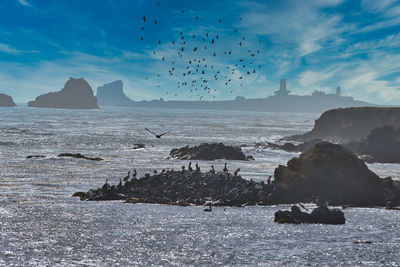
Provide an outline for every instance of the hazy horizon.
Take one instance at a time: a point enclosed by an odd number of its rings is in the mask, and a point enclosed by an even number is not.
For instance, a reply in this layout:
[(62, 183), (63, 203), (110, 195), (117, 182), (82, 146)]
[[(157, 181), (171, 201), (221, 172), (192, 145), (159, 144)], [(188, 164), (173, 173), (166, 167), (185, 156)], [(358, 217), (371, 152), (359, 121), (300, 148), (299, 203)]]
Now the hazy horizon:
[[(400, 81), (400, 8), (399, 1), (366, 1), (323, 0), (319, 1), (238, 1), (234, 3), (227, 1), (200, 3), (193, 1), (106, 1), (64, 2), (29, 0), (7, 0), (0, 3), (2, 14), (0, 28), (3, 37), (0, 43), (0, 92), (11, 95), (16, 103), (25, 103), (42, 94), (61, 90), (69, 77), (84, 78), (91, 86), (95, 95), (98, 87), (116, 80), (123, 80), (125, 95), (136, 101), (162, 98), (166, 100), (198, 100), (200, 95), (183, 87), (177, 88), (177, 82), (182, 81), (182, 74), (188, 61), (195, 57), (204, 58), (217, 69), (233, 81), (226, 85), (224, 79), (214, 80), (212, 73), (206, 76), (212, 89), (209, 93), (204, 93), (203, 100), (224, 100), (242, 96), (249, 98), (261, 98), (271, 96), (279, 87), (279, 80), (285, 77), (291, 94), (310, 95), (315, 89), (334, 94), (336, 86), (341, 86), (343, 95), (376, 104), (398, 104), (400, 99), (399, 85)], [(180, 31), (185, 38), (187, 48), (182, 58), (177, 54), (178, 46), (171, 44), (172, 40), (179, 41), (181, 37)], [(247, 70), (252, 62), (251, 70), (256, 69), (256, 73), (247, 76), (245, 70), (234, 67), (240, 58), (247, 62)], [(172, 61), (176, 61), (176, 73), (172, 76), (168, 73)], [(223, 70), (227, 66), (237, 69), (234, 74)], [(200, 47), (196, 54), (191, 51), (195, 47)], [(199, 49), (207, 42), (208, 49)], [(209, 33), (206, 42), (201, 40)], [(213, 37), (216, 44), (209, 44)], [(146, 23), (142, 19), (143, 15), (147, 18)], [(238, 76), (244, 77), (240, 82)]]

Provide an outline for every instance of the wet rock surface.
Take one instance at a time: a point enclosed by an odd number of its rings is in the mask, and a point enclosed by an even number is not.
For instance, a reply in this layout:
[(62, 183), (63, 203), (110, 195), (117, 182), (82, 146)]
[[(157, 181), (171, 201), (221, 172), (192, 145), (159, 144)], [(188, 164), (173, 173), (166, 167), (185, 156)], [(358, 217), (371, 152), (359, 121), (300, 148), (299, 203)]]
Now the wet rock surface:
[[(303, 143), (299, 144), (295, 144), (288, 142), (287, 142), (282, 145), (274, 143), (269, 142), (263, 145), (264, 147), (279, 150), (283, 150), (287, 152), (304, 152), (304, 151), (312, 149), (315, 145), (315, 144), (323, 142), (325, 142), (319, 139), (314, 139), (316, 140), (307, 141)], [(260, 147), (262, 145), (260, 144), (257, 145), (257, 147)]]
[(273, 201), (280, 203), (314, 202), (317, 199), (328, 202), (332, 205), (371, 206), (385, 206), (389, 203), (397, 206), (400, 202), (400, 195), (399, 182), (393, 181), (390, 177), (382, 179), (372, 172), (368, 168), (363, 161), (350, 151), (339, 145), (328, 143), (320, 143), (315, 145), (312, 150), (302, 154), (299, 158), (294, 158), (288, 161), (287, 166), (280, 165), (275, 171), (275, 179), (273, 183), (278, 186), (281, 191), (273, 196)]
[(217, 159), (236, 160), (247, 160), (246, 156), (242, 151), (240, 147), (232, 146), (227, 146), (222, 143), (213, 143), (209, 144), (204, 142), (203, 144), (196, 146), (191, 147), (187, 146), (186, 147), (171, 149), (169, 158), (175, 158), (189, 160), (213, 160)]
[(344, 213), (337, 209), (330, 209), (325, 206), (321, 206), (314, 209), (311, 213), (303, 212), (296, 206), (292, 206), (290, 211), (286, 211), (278, 210), (275, 214), (274, 222), (280, 223), (303, 224), (311, 224), (309, 223), (318, 224), (331, 224), (335, 225), (340, 224), (345, 224), (345, 220)]
[(98, 157), (90, 157), (83, 155), (79, 153), (62, 153), (57, 156), (59, 157), (69, 157), (73, 158), (84, 159), (96, 161), (99, 161), (104, 160), (102, 158)]

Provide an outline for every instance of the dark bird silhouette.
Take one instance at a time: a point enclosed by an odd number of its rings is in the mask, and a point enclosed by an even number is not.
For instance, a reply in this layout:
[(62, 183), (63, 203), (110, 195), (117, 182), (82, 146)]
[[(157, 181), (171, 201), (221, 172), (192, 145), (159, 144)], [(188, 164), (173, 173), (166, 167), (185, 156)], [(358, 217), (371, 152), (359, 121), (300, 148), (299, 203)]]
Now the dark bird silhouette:
[(141, 28), (142, 32), (144, 30), (144, 26), (142, 26)]
[(130, 171), (128, 171), (128, 175), (123, 178), (123, 181), (126, 182), (130, 177)]
[(171, 131), (166, 132), (161, 134), (157, 134), (153, 132), (147, 128), (145, 128), (145, 130), (153, 134), (153, 136), (154, 134), (156, 138), (161, 138), (162, 136), (167, 134), (171, 132)]
[(218, 22), (221, 23), (222, 21), (223, 20), (219, 19)]
[(193, 163), (189, 162), (188, 169), (191, 173), (193, 169), (191, 166), (191, 164)]
[(198, 20), (198, 16), (196, 16), (195, 19)]
[(157, 2), (157, 6), (161, 5), (160, 4), (160, 2)]
[(238, 168), (234, 171), (234, 175), (236, 178), (240, 170), (240, 168)]
[(215, 170), (213, 165), (211, 165), (211, 168), (210, 173), (215, 174)]
[(154, 24), (157, 24), (157, 20), (154, 20)]
[(143, 16), (142, 18), (145, 23), (146, 21), (146, 16)]
[(204, 209), (203, 211), (207, 212), (211, 212), (212, 210), (211, 204), (209, 204), (209, 208)]
[(227, 173), (228, 171), (227, 167), (227, 163), (225, 163), (223, 170), (224, 173)]
[(198, 163), (195, 164), (196, 170), (196, 172), (200, 172), (200, 168), (198, 164)]
[(184, 12), (183, 8), (181, 11), (182, 15)]

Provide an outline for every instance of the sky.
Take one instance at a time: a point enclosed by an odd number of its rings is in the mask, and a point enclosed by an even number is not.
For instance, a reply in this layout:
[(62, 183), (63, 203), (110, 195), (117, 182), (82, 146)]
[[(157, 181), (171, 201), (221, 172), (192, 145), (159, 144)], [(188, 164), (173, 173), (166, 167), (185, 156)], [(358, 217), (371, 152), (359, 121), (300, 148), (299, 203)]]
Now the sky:
[[(395, 105), (400, 105), (400, 0), (269, 0), (259, 1), (203, 0), (81, 0), (0, 0), (0, 93), (10, 94), (18, 104), (26, 102), (41, 94), (62, 89), (69, 77), (86, 79), (96, 93), (97, 87), (118, 80), (123, 80), (125, 94), (136, 101), (162, 98), (169, 100), (220, 100), (243, 96), (247, 98), (260, 98), (272, 95), (279, 87), (279, 80), (286, 77), (288, 88), (292, 94), (310, 94), (315, 90), (333, 94), (337, 86), (342, 87), (342, 94), (373, 103)], [(201, 63), (193, 60), (204, 59)]]

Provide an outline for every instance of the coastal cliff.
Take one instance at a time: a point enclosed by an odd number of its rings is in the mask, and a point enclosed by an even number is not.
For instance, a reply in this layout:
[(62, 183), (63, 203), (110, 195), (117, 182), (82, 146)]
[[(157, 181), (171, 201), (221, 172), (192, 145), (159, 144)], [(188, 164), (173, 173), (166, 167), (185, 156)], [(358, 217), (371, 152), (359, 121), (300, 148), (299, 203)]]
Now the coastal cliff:
[(76, 79), (71, 77), (66, 83), (64, 87), (61, 91), (56, 92), (52, 92), (38, 96), (34, 101), (30, 101), (28, 104), (29, 107), (51, 108), (72, 109), (98, 109), (97, 100), (95, 96), (93, 95), (93, 91), (89, 84), (82, 78)]
[(354, 108), (335, 109), (324, 112), (315, 122), (314, 128), (311, 131), (301, 135), (290, 136), (286, 139), (297, 141), (310, 141), (314, 139), (319, 139), (342, 143), (346, 143), (352, 141), (358, 141), (368, 136), (372, 129), (386, 125), (396, 127), (400, 127), (400, 107), (352, 107)]
[(0, 107), (15, 107), (16, 105), (11, 96), (1, 93), (0, 96)]

